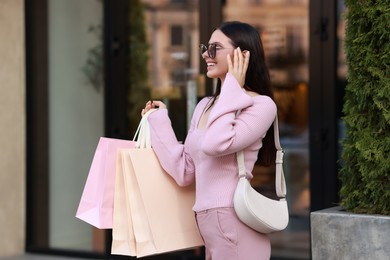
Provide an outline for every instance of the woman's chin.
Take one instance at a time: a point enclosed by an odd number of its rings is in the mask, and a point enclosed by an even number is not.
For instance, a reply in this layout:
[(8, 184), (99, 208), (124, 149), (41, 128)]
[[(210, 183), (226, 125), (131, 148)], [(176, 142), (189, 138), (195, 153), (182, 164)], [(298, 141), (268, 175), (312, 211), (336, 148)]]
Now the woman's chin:
[(206, 77), (213, 78), (217, 78), (218, 77), (218, 73), (216, 73), (216, 72), (212, 70), (208, 70), (206, 74), (208, 76)]

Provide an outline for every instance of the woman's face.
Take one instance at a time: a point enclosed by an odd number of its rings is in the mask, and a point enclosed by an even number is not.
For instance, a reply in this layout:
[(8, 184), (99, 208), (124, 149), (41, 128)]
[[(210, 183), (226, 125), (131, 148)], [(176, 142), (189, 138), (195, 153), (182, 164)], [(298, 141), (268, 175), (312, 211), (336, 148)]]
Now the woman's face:
[(207, 64), (207, 76), (210, 78), (220, 78), (223, 83), (225, 78), (228, 71), (227, 56), (229, 54), (233, 55), (234, 48), (229, 38), (219, 30), (215, 30), (211, 36), (208, 45), (215, 44), (216, 47), (215, 58), (209, 57), (207, 50), (201, 54), (203, 58)]

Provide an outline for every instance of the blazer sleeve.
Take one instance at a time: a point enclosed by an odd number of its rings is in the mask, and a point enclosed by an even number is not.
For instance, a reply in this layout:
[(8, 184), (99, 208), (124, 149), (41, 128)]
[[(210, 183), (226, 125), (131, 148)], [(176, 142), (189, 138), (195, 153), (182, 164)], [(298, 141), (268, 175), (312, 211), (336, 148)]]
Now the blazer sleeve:
[(217, 102), (210, 113), (206, 127), (206, 132), (204, 141), (202, 147), (203, 152), (211, 156), (221, 156), (237, 152), (251, 145), (257, 141), (260, 142), (267, 132), (274, 120), (277, 112), (276, 105), (270, 97), (261, 95), (253, 97), (249, 96), (241, 87), (233, 75), (228, 72), (223, 85)]

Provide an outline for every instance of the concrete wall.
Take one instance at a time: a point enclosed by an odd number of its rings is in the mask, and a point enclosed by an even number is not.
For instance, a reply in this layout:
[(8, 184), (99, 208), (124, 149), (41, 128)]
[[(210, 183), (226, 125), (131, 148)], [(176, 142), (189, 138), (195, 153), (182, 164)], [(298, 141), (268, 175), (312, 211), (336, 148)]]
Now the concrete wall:
[(25, 73), (24, 4), (24, 0), (0, 0), (0, 221), (1, 225), (0, 232), (0, 256), (8, 256), (20, 254), (24, 252), (25, 233), (25, 114)]
[(390, 253), (390, 245), (389, 241), (390, 227), (390, 217), (382, 215), (355, 214), (344, 211), (340, 206), (317, 211), (311, 213), (311, 234), (312, 260), (335, 259), (350, 260), (367, 259), (384, 260), (389, 259)]

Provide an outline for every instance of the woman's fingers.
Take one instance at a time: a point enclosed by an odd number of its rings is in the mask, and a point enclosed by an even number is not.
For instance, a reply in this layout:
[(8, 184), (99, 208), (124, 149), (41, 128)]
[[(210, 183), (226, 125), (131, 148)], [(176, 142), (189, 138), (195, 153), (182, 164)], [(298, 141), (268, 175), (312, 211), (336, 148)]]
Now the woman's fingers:
[(166, 108), (166, 105), (161, 101), (152, 101), (151, 106), (153, 108)]
[(250, 54), (249, 56), (249, 51), (242, 51), (239, 47), (234, 50), (233, 57), (233, 62), (230, 55), (227, 56), (228, 70), (229, 72), (235, 76), (239, 83), (242, 87), (244, 86), (246, 73), (249, 64), (249, 60)]
[(146, 108), (142, 109), (141, 114), (143, 116), (152, 108), (153, 104), (153, 103), (152, 101), (148, 101), (145, 105), (145, 107)]
[(239, 57), (238, 50), (236, 49), (234, 49), (234, 64), (233, 64), (236, 71), (238, 72), (239, 70), (239, 59), (238, 55)]
[(246, 71), (249, 61), (249, 56), (243, 54), (250, 53), (246, 51), (241, 51), (240, 47), (239, 47), (234, 50), (234, 59), (233, 68), (234, 68), (236, 72), (241, 73), (244, 71)]
[(238, 69), (241, 74), (243, 67), (243, 55), (241, 51), (240, 47), (237, 48), (238, 64)]
[(142, 109), (141, 114), (142, 116), (147, 113), (150, 109), (161, 108), (166, 108), (166, 106), (163, 102), (159, 101), (148, 101), (146, 104), (144, 109)]
[(227, 59), (228, 67), (228, 71), (231, 72), (233, 71), (233, 63), (232, 65), (231, 55), (229, 54), (227, 54)]

